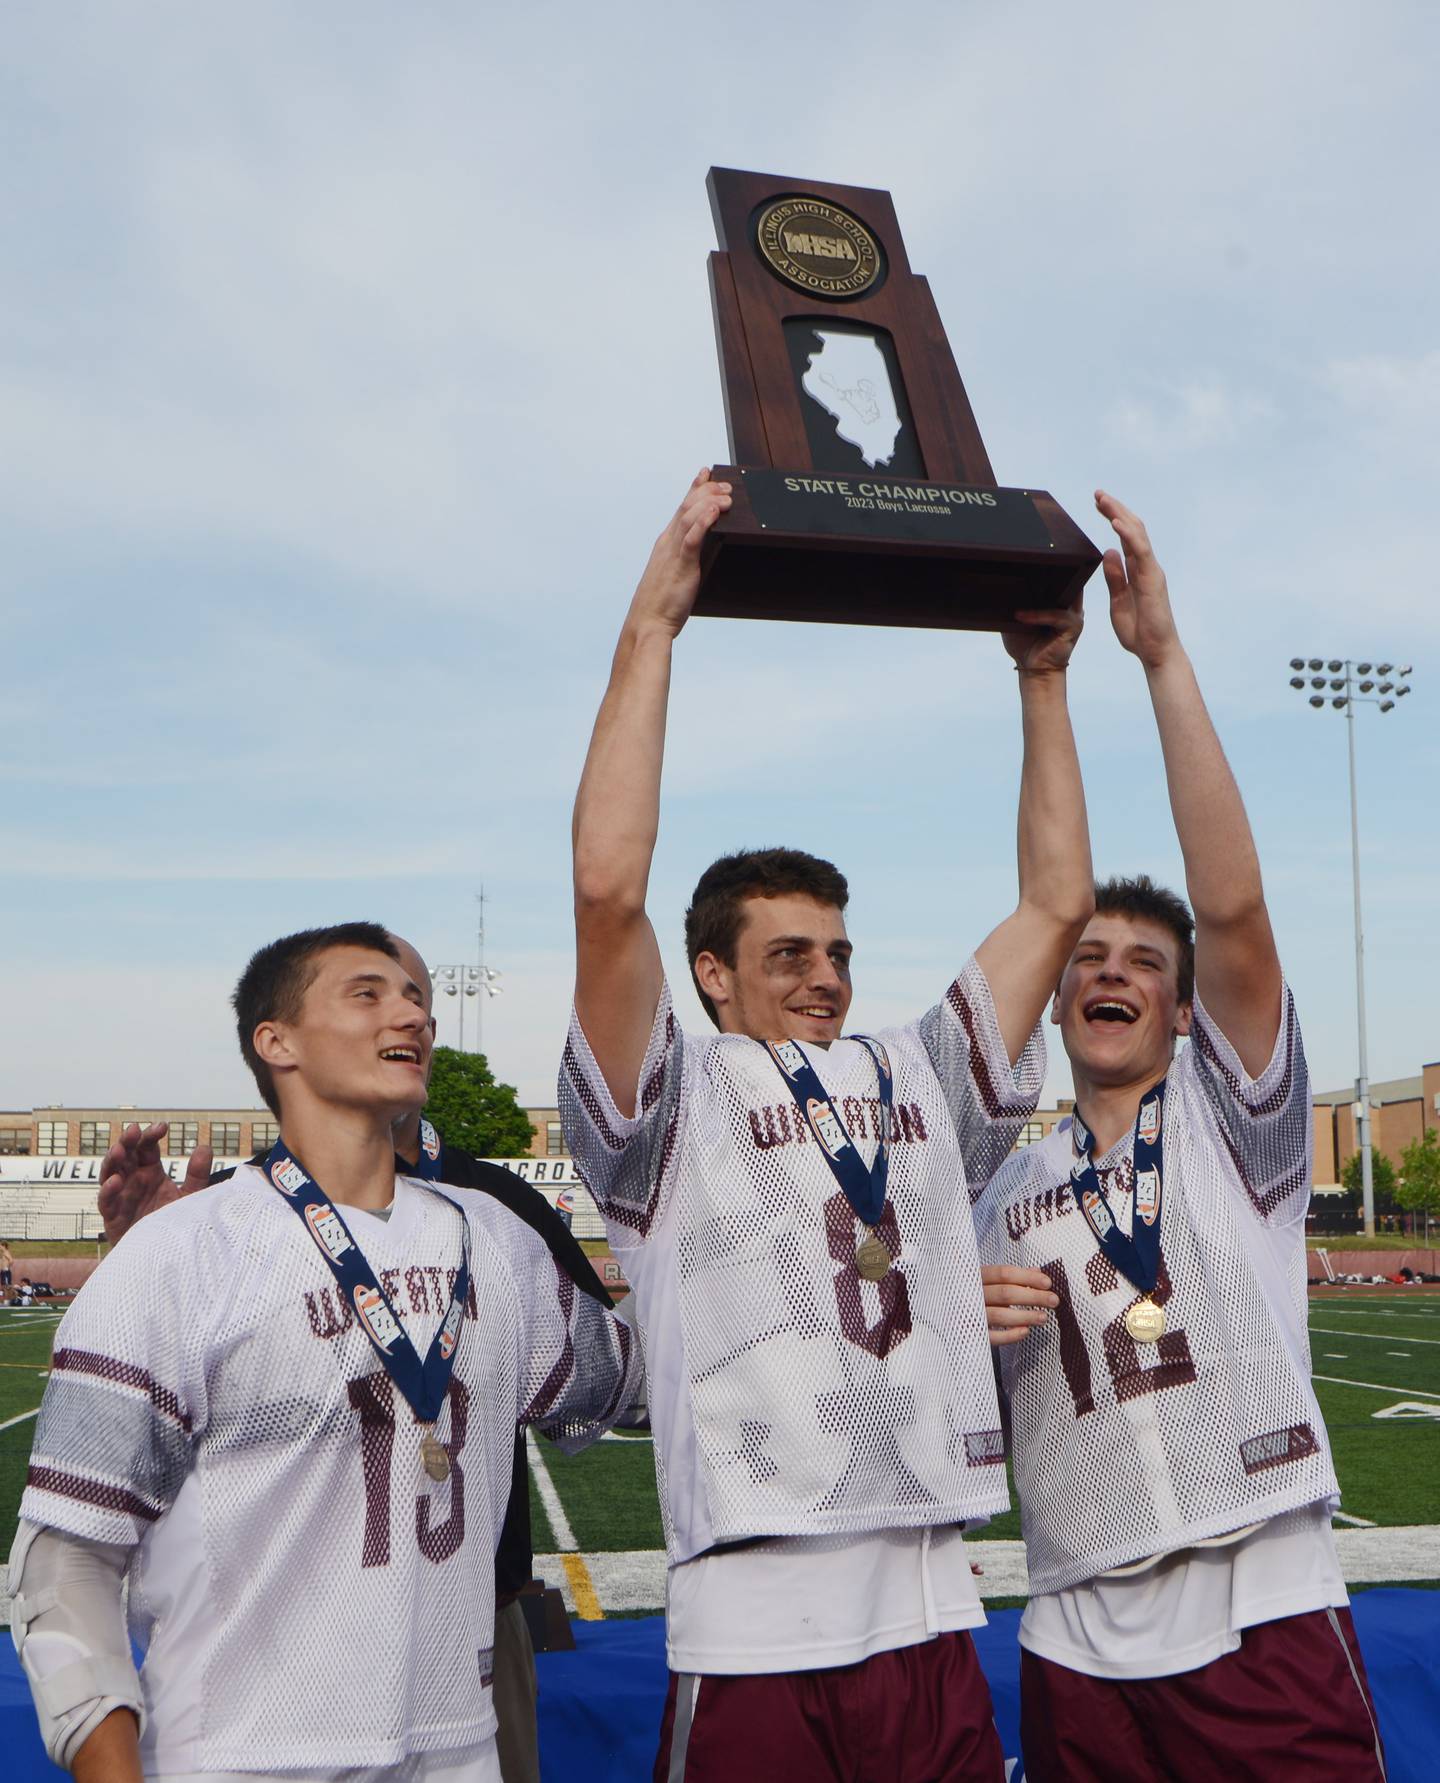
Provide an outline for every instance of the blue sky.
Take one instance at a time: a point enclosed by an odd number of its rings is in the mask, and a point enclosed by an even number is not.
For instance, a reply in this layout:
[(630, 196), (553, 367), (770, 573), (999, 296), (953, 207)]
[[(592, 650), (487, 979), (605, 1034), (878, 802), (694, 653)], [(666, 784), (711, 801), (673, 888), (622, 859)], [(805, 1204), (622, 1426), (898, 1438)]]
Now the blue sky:
[[(716, 18), (659, 5), (144, 4), (14, 8), (0, 78), (4, 143), (0, 443), (7, 692), (0, 709), (0, 889), (6, 921), (0, 1103), (251, 1100), (224, 999), (249, 950), (292, 926), (374, 914), (440, 961), (472, 957), (475, 888), (487, 887), (489, 960), (506, 974), (484, 1034), (499, 1076), (549, 1100), (569, 989), (568, 810), (615, 631), (650, 543), (697, 465), (726, 455), (704, 261), (714, 244), (703, 179), (712, 162), (891, 189), (914, 267), (929, 276), (999, 479), (1049, 488), (1098, 540), (1088, 497), (1102, 483), (1145, 515), (1258, 831), (1275, 921), (1323, 1087), (1354, 1075), (1353, 981), (1344, 723), (1288, 689), (1292, 653), (1413, 662), (1415, 695), (1359, 721), (1372, 1077), (1404, 1075), (1438, 1055), (1435, 495), (1440, 412), (1433, 9), (1418, 4), (1014, 5), (733, 5)], [(833, 856), (852, 877), (858, 1026), (915, 1014), (1013, 899), (1014, 686), (994, 638), (700, 621), (681, 640), (653, 909), (672, 974), (683, 976), (679, 915), (698, 871), (722, 848), (781, 840)], [(1110, 637), (1099, 578), (1071, 687), (1100, 869), (1180, 874), (1142, 677)]]

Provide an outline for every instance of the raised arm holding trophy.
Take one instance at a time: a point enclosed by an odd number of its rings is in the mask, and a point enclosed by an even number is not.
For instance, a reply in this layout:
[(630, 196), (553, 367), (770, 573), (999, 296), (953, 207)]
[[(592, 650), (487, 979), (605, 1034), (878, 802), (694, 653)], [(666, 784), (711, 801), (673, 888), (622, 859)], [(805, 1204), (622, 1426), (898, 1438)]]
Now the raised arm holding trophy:
[[(823, 1783), (857, 1774), (1001, 1783), (1005, 1768), (969, 1630), (985, 1620), (961, 1532), (1008, 1503), (989, 1343), (1019, 1337), (1058, 1303), (1044, 1274), (1019, 1268), (983, 1290), (970, 1207), (1033, 1109), (1044, 1070), (1038, 1022), (1092, 903), (1084, 799), (1066, 705), (1066, 666), (1080, 626), (1078, 591), (1096, 555), (1048, 498), (996, 489), (932, 311), (922, 310), (892, 233), (877, 235), (827, 187), (763, 235), (784, 265), (824, 265), (839, 284), (885, 277), (864, 339), (841, 323), (807, 344), (784, 331), (790, 307), (814, 335), (815, 301), (798, 290), (753, 313), (750, 284), (779, 277), (758, 263), (714, 269), (736, 470), (701, 471), (653, 550), (623, 625), (577, 797), (573, 826), (577, 965), (574, 1013), (558, 1086), (565, 1132), (630, 1280), (646, 1353), (667, 1555), (667, 1650), (672, 1679), (654, 1776), (691, 1782)], [(874, 1035), (845, 1036), (853, 980), (845, 877), (829, 862), (792, 846), (725, 853), (702, 872), (685, 919), (689, 972), (716, 1033), (681, 1031), (645, 903), (656, 842), (672, 651), (692, 612), (999, 627), (1017, 672), (1023, 731), (1017, 906), (958, 965), (928, 1013)], [(711, 176), (730, 240), (770, 189), (752, 176)], [(904, 469), (842, 472), (825, 461), (824, 410), (834, 404), (838, 450), (905, 452)], [(962, 784), (934, 818), (970, 839)], [(847, 509), (844, 484), (875, 506)], [(815, 401), (813, 448), (800, 405)]]

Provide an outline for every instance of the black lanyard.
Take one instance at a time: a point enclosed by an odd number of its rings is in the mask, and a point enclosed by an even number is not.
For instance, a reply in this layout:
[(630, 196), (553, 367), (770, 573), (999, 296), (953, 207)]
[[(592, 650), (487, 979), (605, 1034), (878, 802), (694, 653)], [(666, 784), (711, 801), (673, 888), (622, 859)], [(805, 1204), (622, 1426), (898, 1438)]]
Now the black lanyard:
[(885, 1205), (890, 1148), (893, 1126), (893, 1077), (886, 1048), (868, 1036), (852, 1036), (871, 1054), (877, 1069), (881, 1110), (880, 1137), (874, 1161), (868, 1170), (814, 1068), (796, 1042), (765, 1043), (835, 1177), (857, 1217), (872, 1227), (881, 1219)]

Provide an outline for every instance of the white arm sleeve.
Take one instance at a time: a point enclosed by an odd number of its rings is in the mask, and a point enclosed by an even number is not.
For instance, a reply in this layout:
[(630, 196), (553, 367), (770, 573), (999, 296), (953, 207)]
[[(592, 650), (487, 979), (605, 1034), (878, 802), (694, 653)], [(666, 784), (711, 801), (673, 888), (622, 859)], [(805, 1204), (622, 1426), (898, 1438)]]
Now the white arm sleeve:
[(31, 1689), (46, 1750), (53, 1762), (67, 1770), (91, 1733), (115, 1709), (130, 1708), (144, 1730), (143, 1695), (131, 1652), (123, 1606), (124, 1577), (131, 1549), (78, 1538), (22, 1520), (9, 1561), (12, 1637)]

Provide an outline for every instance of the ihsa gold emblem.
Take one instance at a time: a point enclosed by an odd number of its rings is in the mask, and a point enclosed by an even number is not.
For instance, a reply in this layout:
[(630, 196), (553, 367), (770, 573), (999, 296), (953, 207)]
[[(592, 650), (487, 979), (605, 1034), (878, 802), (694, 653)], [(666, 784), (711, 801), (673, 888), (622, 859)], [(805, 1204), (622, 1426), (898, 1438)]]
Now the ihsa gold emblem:
[(787, 282), (813, 295), (828, 298), (850, 297), (864, 292), (875, 282), (880, 270), (879, 248), (872, 235), (861, 222), (842, 208), (819, 199), (794, 197), (773, 201), (760, 215), (757, 238), (759, 250), (766, 263)]

